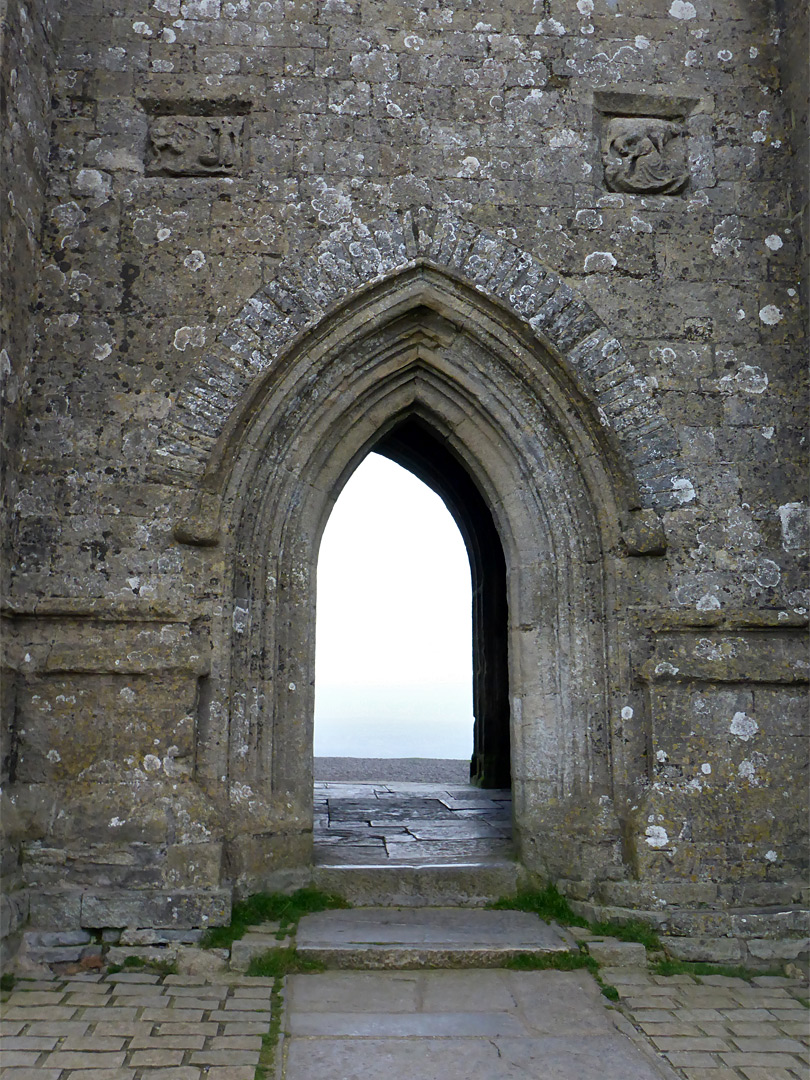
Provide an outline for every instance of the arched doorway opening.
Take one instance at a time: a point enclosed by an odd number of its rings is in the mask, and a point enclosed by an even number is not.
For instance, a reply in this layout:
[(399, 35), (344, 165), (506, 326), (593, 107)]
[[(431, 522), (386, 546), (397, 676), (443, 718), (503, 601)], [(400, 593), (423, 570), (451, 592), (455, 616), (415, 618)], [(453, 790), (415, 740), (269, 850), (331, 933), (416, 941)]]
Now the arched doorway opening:
[(423, 420), (412, 416), (399, 422), (374, 445), (374, 450), (407, 468), (440, 495), (459, 528), (469, 556), (472, 585), (473, 724), (473, 749), (470, 767), (470, 779), (475, 785), (491, 788), (508, 788), (511, 781), (509, 722), (509, 687), (508, 672), (506, 566), (503, 550), (492, 515), (481, 492), (461, 462), (444, 440), (433, 433)]
[(406, 469), (434, 491), (445, 505), (457, 525), (468, 555), (472, 590), (472, 689), (473, 725), (469, 775), (472, 783), (486, 788), (509, 788), (511, 780), (509, 722), (508, 639), (508, 613), (506, 589), (506, 562), (494, 520), (483, 495), (463, 464), (440, 436), (433, 432), (425, 421), (416, 415), (402, 419), (373, 444), (372, 450)]
[(458, 784), (467, 780), (473, 740), (471, 597), (470, 563), (463, 539), (443, 500), (411, 471), (373, 451), (364, 458), (345, 485), (329, 517), (318, 552), (316, 630), (314, 752), (316, 780), (446, 779)]

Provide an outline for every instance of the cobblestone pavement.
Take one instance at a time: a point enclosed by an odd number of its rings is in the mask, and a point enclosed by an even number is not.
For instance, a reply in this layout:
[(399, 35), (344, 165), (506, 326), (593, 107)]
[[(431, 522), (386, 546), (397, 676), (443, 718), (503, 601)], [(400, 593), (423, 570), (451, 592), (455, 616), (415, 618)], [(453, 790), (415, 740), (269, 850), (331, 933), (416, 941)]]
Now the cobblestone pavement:
[[(164, 977), (143, 973), (89, 974), (18, 982), (3, 1004), (0, 1026), (0, 1077), (4, 1080), (253, 1080), (264, 1036), (270, 1029), (272, 980), (226, 975), (220, 980), (174, 975)], [(810, 1013), (803, 1003), (809, 994), (806, 983), (765, 976), (751, 982), (715, 976), (657, 976), (638, 969), (602, 968), (601, 978), (617, 987), (621, 996), (619, 1026), (654, 1053), (666, 1074), (690, 1080), (807, 1080), (810, 1076)], [(425, 1038), (414, 1034), (408, 1041), (423, 1043)], [(440, 1011), (446, 1013), (452, 1003), (447, 999)], [(317, 1080), (335, 1080), (322, 1072)], [(488, 979), (493, 974), (468, 972)], [(392, 981), (404, 973), (392, 972)], [(411, 1072), (412, 1080), (425, 1079)], [(295, 977), (315, 980), (320, 976)]]
[(751, 981), (721, 976), (701, 976), (699, 981), (688, 975), (657, 976), (641, 970), (603, 968), (600, 973), (604, 981), (618, 987), (622, 1011), (679, 1073), (690, 1080), (807, 1080), (810, 1075), (810, 1012), (805, 1006), (810, 990), (806, 983), (778, 977), (760, 976)]
[(323, 864), (370, 863), (386, 864), (439, 863), (508, 857), (511, 850), (511, 791), (474, 788), (468, 784), (457, 786), (422, 783), (378, 783), (317, 781), (314, 792), (314, 846), (316, 862)]
[(270, 1029), (272, 980), (233, 976), (228, 983), (178, 975), (160, 976), (142, 973), (121, 973), (104, 976), (89, 974), (60, 979), (19, 982), (4, 1004), (0, 1024), (0, 1075), (5, 1080), (237, 1080), (253, 1080), (260, 1055), (263, 1035)]

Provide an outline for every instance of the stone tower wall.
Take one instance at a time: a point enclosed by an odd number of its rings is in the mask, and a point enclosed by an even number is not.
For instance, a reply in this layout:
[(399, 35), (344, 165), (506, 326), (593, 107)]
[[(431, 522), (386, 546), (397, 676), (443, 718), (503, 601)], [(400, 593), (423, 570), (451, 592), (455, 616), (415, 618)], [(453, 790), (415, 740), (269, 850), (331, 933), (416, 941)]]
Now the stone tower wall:
[[(518, 761), (524, 796), (519, 823), (525, 861), (584, 901), (660, 912), (669, 904), (687, 909), (677, 933), (742, 933), (741, 907), (798, 902), (804, 873), (807, 647), (806, 349), (801, 211), (805, 120), (799, 45), (807, 13), (744, 0), (405, 0), (71, 0), (63, 5), (57, 62), (49, 58), (49, 4), (8, 4), (3, 72), (11, 123), (3, 142), (16, 209), (7, 228), (7, 439), (10, 580), (5, 591), (7, 791), (16, 811), (8, 862), (30, 892), (33, 921), (93, 927), (195, 925), (226, 919), (232, 881), (249, 890), (300, 872), (310, 824), (304, 792), (290, 802), (278, 784), (263, 795), (215, 767), (238, 746), (226, 715), (275, 715), (255, 680), (238, 701), (229, 680), (247, 558), (239, 523), (252, 505), (247, 458), (288, 452), (284, 428), (272, 428), (273, 369), (300, 372), (302, 403), (319, 380), (317, 335), (334, 333), (342, 306), (416, 265), (449, 274), (441, 318), (485, 322), (463, 290), (486, 297), (492, 319), (539, 360), (523, 381), (572, 447), (580, 437), (553, 395), (562, 386), (598, 466), (579, 465), (584, 495), (620, 476), (605, 506), (583, 510), (582, 566), (600, 565), (607, 743), (593, 750), (606, 777), (561, 791), (539, 782), (541, 767)], [(537, 840), (547, 828), (573, 840), (550, 850)], [(238, 442), (262, 422), (265, 442)]]
[[(26, 4), (0, 2), (0, 174), (3, 194), (0, 210), (0, 452), (0, 592), (5, 599), (10, 595), (21, 444), (20, 433), (33, 378), (31, 364), (36, 345), (36, 331), (32, 313), (37, 298), (49, 171), (51, 97), (56, 68), (60, 5), (50, 0), (39, 0)], [(22, 825), (8, 799), (9, 778), (14, 769), (16, 676), (17, 657), (8, 620), (3, 616), (4, 648), (0, 666), (0, 818), (3, 822), (4, 842), (0, 870), (5, 887), (0, 902), (0, 937), (5, 938), (26, 916), (26, 893), (17, 889), (21, 882), (19, 847)]]

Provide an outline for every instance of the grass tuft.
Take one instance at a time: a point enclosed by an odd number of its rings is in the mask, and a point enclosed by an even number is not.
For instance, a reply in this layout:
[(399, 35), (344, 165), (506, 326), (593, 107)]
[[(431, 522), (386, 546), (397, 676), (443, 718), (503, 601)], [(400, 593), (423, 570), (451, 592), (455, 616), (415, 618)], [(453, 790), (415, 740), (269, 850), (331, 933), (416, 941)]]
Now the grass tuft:
[(560, 893), (555, 884), (551, 883), (541, 890), (520, 892), (514, 896), (501, 898), (487, 906), (493, 909), (504, 910), (520, 910), (534, 913), (544, 920), (554, 920), (564, 925), (587, 928), (596, 936), (611, 936), (623, 941), (639, 942), (651, 950), (658, 950), (662, 947), (658, 936), (650, 926), (640, 920), (632, 920), (622, 923), (607, 921), (592, 923), (574, 913), (566, 897)]
[(7, 972), (0, 975), (0, 991), (12, 991), (16, 982), (16, 977), (13, 973)]
[(626, 942), (639, 942), (652, 951), (661, 950), (661, 942), (656, 932), (646, 923), (640, 920), (630, 920), (623, 923), (604, 921), (589, 924), (592, 934), (610, 936)]
[(304, 915), (336, 908), (346, 908), (350, 906), (344, 899), (307, 886), (291, 894), (275, 893), (256, 893), (233, 905), (231, 924), (225, 927), (213, 927), (206, 931), (200, 944), (206, 948), (229, 948), (234, 941), (240, 939), (251, 926), (268, 921), (280, 922), (282, 933), (297, 924), (298, 920)]
[(287, 974), (323, 972), (326, 966), (320, 961), (300, 956), (294, 947), (288, 947), (269, 950), (259, 956), (255, 957), (250, 961), (246, 974), (250, 976), (259, 976), (271, 978), (281, 978)]
[(503, 962), (503, 966), (512, 970), (522, 971), (535, 970), (553, 970), (570, 971), (584, 968), (595, 974), (598, 969), (597, 962), (590, 956), (582, 952), (559, 952), (547, 954), (519, 953)]
[(601, 992), (609, 1001), (618, 1001), (620, 997), (618, 989), (614, 986), (609, 984), (600, 983)]
[(106, 967), (107, 974), (115, 974), (127, 970), (149, 971), (162, 976), (177, 973), (177, 967), (175, 962), (171, 960), (146, 960), (139, 956), (131, 955), (124, 958), (122, 964), (111, 964)]
[(511, 897), (504, 897), (487, 905), (490, 908), (498, 910), (520, 910), (534, 913), (544, 920), (554, 920), (568, 925), (588, 927), (587, 921), (574, 913), (566, 897), (559, 892), (555, 884), (551, 883), (541, 890), (520, 892)]

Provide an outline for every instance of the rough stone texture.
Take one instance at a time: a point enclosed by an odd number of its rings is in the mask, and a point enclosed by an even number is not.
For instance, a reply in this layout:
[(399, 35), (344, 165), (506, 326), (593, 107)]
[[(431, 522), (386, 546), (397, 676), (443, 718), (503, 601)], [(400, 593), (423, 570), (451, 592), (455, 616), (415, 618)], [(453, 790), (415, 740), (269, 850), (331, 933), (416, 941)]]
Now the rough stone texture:
[[(223, 896), (306, 871), (312, 850), (313, 585), (319, 533), (343, 481), (378, 437), (414, 414), (463, 466), (491, 512), (506, 561), (510, 727), (516, 849), (533, 874), (563, 881), (580, 902), (620, 911), (645, 910), (679, 936), (785, 937), (778, 920), (758, 925), (735, 911), (799, 904), (806, 875), (807, 507), (803, 404), (806, 399), (806, 5), (725, 0), (443, 2), (146, 0), (11, 0), (3, 7), (3, 248), (4, 538), (3, 819), (8, 889), (30, 889), (31, 921), (46, 928), (188, 926), (227, 916)], [(3, 913), (12, 931), (27, 901)], [(174, 893), (190, 899), (167, 917)]]
[(645, 967), (647, 960), (645, 945), (634, 942), (624, 942), (613, 938), (600, 941), (587, 941), (587, 949), (590, 955), (600, 964), (619, 967)]
[(234, 971), (246, 971), (252, 959), (270, 950), (289, 946), (291, 941), (287, 938), (280, 940), (275, 934), (250, 932), (232, 944), (230, 955), (230, 968)]

